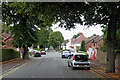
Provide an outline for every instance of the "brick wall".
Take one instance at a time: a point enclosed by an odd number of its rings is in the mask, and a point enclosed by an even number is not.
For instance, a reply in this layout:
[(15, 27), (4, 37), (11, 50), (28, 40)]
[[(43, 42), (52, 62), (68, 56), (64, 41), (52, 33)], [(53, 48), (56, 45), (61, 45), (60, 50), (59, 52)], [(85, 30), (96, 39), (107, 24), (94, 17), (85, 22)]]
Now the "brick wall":
[(90, 42), (89, 42), (85, 44), (85, 48), (87, 51), (87, 49), (92, 47), (92, 43)]

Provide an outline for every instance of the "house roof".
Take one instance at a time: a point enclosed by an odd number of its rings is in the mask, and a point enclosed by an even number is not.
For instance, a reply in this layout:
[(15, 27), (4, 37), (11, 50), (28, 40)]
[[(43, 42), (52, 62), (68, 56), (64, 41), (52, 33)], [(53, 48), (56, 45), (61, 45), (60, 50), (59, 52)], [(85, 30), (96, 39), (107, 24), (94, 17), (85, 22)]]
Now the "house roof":
[(12, 37), (9, 32), (8, 34), (6, 33), (1, 33), (1, 37), (2, 37), (4, 42), (5, 42), (11, 38)]
[(84, 40), (89, 40), (82, 34), (84, 33), (80, 33), (80, 35), (76, 38), (71, 40), (71, 43), (76, 44), (80, 43)]
[(103, 40), (103, 35), (99, 36), (94, 36), (84, 42), (86, 43), (94, 41), (95, 43), (101, 40), (102, 38)]
[(98, 42), (98, 41), (102, 40), (104, 35), (102, 35), (94, 39), (94, 42)]
[(84, 42), (87, 43), (93, 40), (97, 37), (99, 36), (94, 36), (89, 39)]
[(3, 38), (7, 38), (11, 36), (8, 32), (8, 34), (6, 33), (1, 33), (1, 35)]

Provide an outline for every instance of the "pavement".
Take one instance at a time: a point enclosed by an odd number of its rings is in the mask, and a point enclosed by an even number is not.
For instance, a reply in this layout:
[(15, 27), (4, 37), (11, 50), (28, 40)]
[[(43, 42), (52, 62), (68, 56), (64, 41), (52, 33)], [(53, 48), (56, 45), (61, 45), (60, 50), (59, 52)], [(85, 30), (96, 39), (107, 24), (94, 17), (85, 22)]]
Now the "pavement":
[[(104, 78), (112, 78), (108, 76), (107, 76), (101, 72), (99, 71), (101, 66), (104, 69), (103, 67), (105, 67), (105, 64), (100, 63), (91, 61), (91, 70), (87, 70), (82, 68), (80, 69), (73, 70), (69, 67), (67, 67), (67, 60), (69, 59), (62, 59), (60, 53), (53, 50), (50, 51), (46, 54), (48, 55), (42, 55), (42, 57), (31, 57), (31, 59), (26, 61), (25, 61), (21, 59), (16, 59), (10, 62), (6, 63), (2, 65), (3, 77), (2, 75), (3, 80), (7, 78), (13, 78), (11, 79), (16, 78), (55, 78), (53, 79), (58, 78), (82, 78), (86, 79), (91, 78), (93, 80), (95, 80), (100, 79), (100, 80)], [(16, 66), (17, 65), (19, 66)]]
[(117, 78), (115, 79), (120, 80), (120, 72), (119, 74), (117, 70), (115, 73), (108, 73), (104, 72), (106, 71), (106, 64), (104, 63), (102, 63), (98, 61), (90, 61), (91, 63), (91, 69), (95, 72), (101, 75), (103, 76), (101, 77), (108, 78)]

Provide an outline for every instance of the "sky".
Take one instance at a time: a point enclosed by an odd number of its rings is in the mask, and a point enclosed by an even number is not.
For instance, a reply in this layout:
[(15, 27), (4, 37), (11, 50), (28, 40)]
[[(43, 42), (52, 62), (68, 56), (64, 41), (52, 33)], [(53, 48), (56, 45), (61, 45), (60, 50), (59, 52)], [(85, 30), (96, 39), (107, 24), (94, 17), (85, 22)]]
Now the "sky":
[[(74, 35), (75, 35), (80, 32), (84, 34), (83, 35), (86, 37), (89, 37), (93, 35), (94, 34), (98, 35), (102, 35), (103, 33), (101, 30), (103, 29), (99, 26), (101, 25), (91, 26), (88, 28), (87, 26), (83, 26), (78, 24), (77, 23), (75, 27), (77, 27), (75, 29), (71, 29), (71, 31), (69, 30), (65, 30), (65, 28), (59, 28), (61, 27), (58, 28), (59, 23), (58, 23), (52, 26), (52, 28), (53, 31), (60, 31), (62, 34), (65, 40), (67, 39), (71, 39), (73, 36)], [(56, 27), (57, 27), (57, 28), (56, 29)]]

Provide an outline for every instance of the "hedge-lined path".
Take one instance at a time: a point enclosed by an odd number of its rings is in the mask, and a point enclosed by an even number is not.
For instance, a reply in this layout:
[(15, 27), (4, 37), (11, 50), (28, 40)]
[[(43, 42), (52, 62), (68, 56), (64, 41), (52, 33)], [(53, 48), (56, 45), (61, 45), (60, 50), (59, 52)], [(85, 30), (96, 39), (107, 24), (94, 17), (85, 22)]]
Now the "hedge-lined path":
[(28, 61), (30, 60), (24, 60), (21, 58), (15, 58), (17, 59), (13, 59), (6, 61), (2, 62), (2, 74), (3, 74), (17, 66), (18, 66), (27, 62)]

